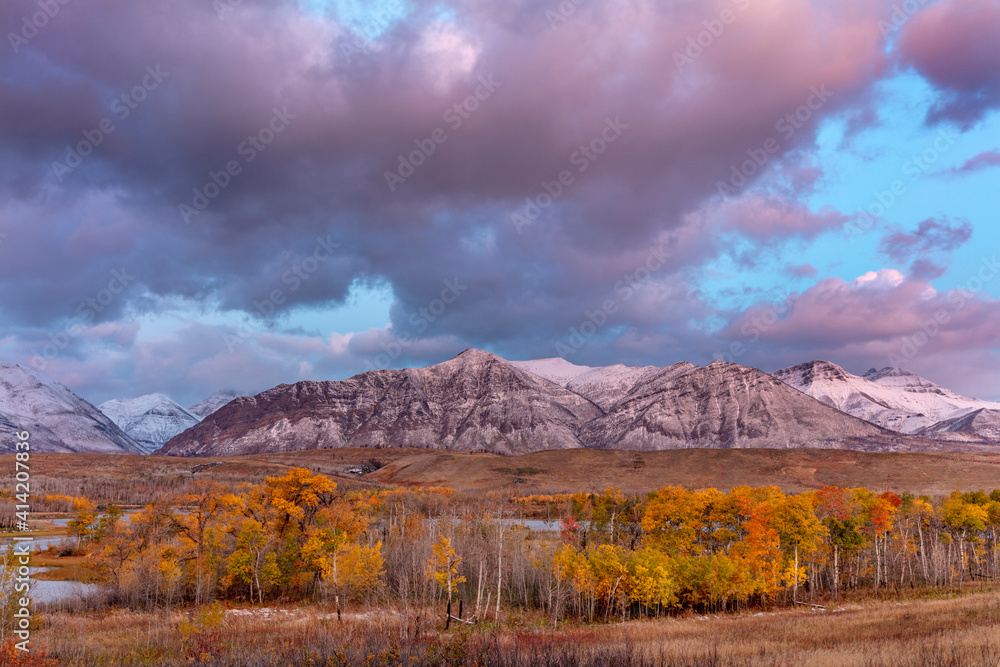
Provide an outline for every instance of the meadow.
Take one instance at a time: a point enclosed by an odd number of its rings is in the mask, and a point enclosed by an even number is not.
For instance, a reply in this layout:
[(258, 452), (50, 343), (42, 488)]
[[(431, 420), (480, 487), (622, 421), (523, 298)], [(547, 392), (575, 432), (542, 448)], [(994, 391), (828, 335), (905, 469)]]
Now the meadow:
[[(48, 491), (31, 498), (37, 516), (65, 517), (64, 526), (38, 521), (33, 527), (64, 535), (61, 543), (33, 556), (41, 579), (100, 583), (100, 591), (35, 605), (31, 655), (23, 656), (6, 644), (0, 662), (13, 665), (741, 665), (801, 664), (926, 665), (996, 664), (1000, 656), (1000, 542), (1000, 490), (969, 488), (996, 464), (988, 455), (966, 461), (966, 485), (947, 492), (926, 476), (932, 463), (949, 475), (945, 454), (897, 458), (894, 474), (911, 476), (909, 488), (875, 483), (895, 455), (816, 452), (705, 453), (599, 453), (636, 475), (620, 475), (624, 488), (572, 490), (580, 465), (567, 465), (560, 480), (549, 455), (507, 458), (420, 451), (360, 450), (211, 460), (115, 458), (94, 461), (83, 475), (70, 457), (45, 455), (35, 470)], [(741, 463), (751, 481), (781, 476), (785, 484), (725, 485), (733, 466), (717, 473), (718, 487), (701, 483), (711, 471), (693, 464), (699, 457)], [(9, 636), (12, 604), (9, 553), (0, 580), (3, 637)], [(824, 483), (847, 469), (870, 472), (872, 487)], [(434, 472), (442, 486), (419, 486), (405, 476), (426, 475), (428, 458), (447, 461)], [(492, 470), (495, 484), (486, 488), (469, 470)], [(661, 470), (662, 485), (647, 485), (648, 469)], [(13, 495), (0, 479), (0, 511)]]
[(607, 624), (564, 623), (554, 628), (535, 616), (519, 615), (498, 626), (430, 630), (417, 637), (400, 626), (397, 610), (385, 606), (357, 611), (340, 618), (317, 604), (229, 608), (214, 614), (212, 609), (144, 612), (117, 608), (100, 612), (54, 611), (42, 616), (36, 638), (55, 662), (45, 663), (37, 652), (31, 665), (125, 666), (194, 664), (232, 667), (337, 666), (434, 666), (567, 667), (578, 665), (597, 667), (818, 665), (823, 666), (927, 666), (996, 665), (1000, 659), (1000, 593), (971, 591), (961, 593), (847, 602), (831, 609), (776, 609), (724, 615), (683, 614), (675, 617)]

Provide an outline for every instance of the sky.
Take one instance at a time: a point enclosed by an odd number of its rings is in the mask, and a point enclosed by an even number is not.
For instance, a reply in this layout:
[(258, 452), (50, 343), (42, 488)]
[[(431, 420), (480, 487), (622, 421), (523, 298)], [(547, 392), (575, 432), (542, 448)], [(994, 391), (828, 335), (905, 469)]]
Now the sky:
[(9, 0), (0, 8), (0, 361), (45, 371), (93, 403), (161, 391), (188, 406), (222, 387), (252, 393), (299, 380), (335, 380), (373, 369), (426, 366), (475, 346), (514, 360), (560, 356), (580, 365), (737, 362), (769, 371), (813, 359), (830, 360), (857, 374), (891, 365), (905, 368), (969, 396), (1000, 399), (1000, 224), (1000, 3), (995, 0), (723, 0), (655, 2), (644, 0), (174, 0), (155, 4), (105, 0)]

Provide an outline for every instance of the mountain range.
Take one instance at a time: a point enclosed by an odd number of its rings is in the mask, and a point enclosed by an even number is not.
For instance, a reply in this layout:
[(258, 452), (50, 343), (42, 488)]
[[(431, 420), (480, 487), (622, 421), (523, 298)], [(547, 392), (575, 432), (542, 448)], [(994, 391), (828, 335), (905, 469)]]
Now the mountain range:
[(226, 389), (187, 409), (161, 394), (109, 401), (96, 408), (43, 374), (0, 363), (0, 435), (22, 428), (34, 428), (36, 451), (147, 453), (184, 456), (210, 456), (343, 447), (418, 447), (514, 454), (543, 450), (576, 448), (650, 450), (696, 447), (845, 448), (873, 451), (968, 449), (1000, 444), (1000, 403), (963, 397), (914, 374), (895, 368), (873, 369), (859, 377), (828, 361), (811, 361), (768, 374), (755, 368), (717, 361), (702, 368), (685, 361), (662, 367), (580, 366), (560, 358), (513, 362), (481, 350), (468, 350), (449, 360), (426, 368), (370, 371), (341, 381), (308, 381), (281, 385), (251, 397)]
[(26, 369), (18, 365), (0, 364), (0, 452), (14, 452), (14, 432), (29, 431), (32, 451), (70, 453), (118, 453), (143, 454), (147, 451), (95, 407), (41, 371)]
[(202, 401), (186, 409), (167, 396), (157, 393), (126, 399), (115, 399), (101, 404), (97, 407), (128, 435), (150, 452), (157, 450), (174, 436), (183, 432), (237, 397), (245, 395), (234, 390), (219, 390)]
[(96, 407), (41, 371), (14, 365), (0, 363), (0, 453), (13, 451), (14, 433), (25, 429), (30, 433), (32, 451), (39, 453), (85, 453), (148, 454), (162, 447), (169, 439), (198, 423), (203, 415), (207, 415), (241, 394), (231, 390), (221, 390), (187, 410), (163, 394), (151, 394), (134, 398), (110, 400)]
[(304, 382), (276, 387), (255, 396), (238, 398), (203, 420), (200, 424), (171, 439), (157, 454), (190, 456), (243, 454), (317, 448), (406, 446), (508, 452), (581, 447), (578, 435), (579, 426), (603, 413), (594, 403), (545, 379), (521, 369), (492, 354), (471, 349), (446, 362), (422, 369), (375, 370), (342, 381)]
[(149, 452), (159, 449), (171, 438), (198, 423), (201, 419), (187, 410), (163, 394), (154, 393), (135, 398), (110, 400), (99, 405), (98, 409), (134, 440), (141, 445)]
[(666, 367), (585, 367), (557, 359), (512, 362), (485, 351), (467, 350), (449, 361), (422, 369), (374, 370), (342, 381), (306, 382), (279, 386), (253, 397), (238, 398), (168, 442), (157, 454), (188, 456), (227, 455), (335, 447), (378, 447), (407, 446), (514, 454), (546, 449), (605, 448), (646, 450), (688, 447), (839, 447), (868, 450), (937, 449), (952, 445), (911, 434), (904, 434), (867, 421), (782, 380), (781, 372), (771, 375), (757, 369), (719, 361), (702, 368), (683, 361)]
[(893, 431), (940, 439), (975, 441), (996, 439), (1000, 434), (1000, 403), (964, 397), (907, 371), (890, 367), (870, 370), (862, 376), (853, 375), (833, 363), (822, 361), (812, 361), (774, 372), (775, 377), (824, 403), (850, 414)]

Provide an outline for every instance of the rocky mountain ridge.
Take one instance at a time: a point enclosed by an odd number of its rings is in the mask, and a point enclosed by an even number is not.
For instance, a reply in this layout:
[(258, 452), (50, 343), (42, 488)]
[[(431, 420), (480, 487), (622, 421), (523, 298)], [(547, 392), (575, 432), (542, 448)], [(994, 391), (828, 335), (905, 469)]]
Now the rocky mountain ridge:
[(601, 409), (585, 398), (512, 365), (494, 354), (470, 349), (446, 362), (421, 369), (370, 371), (339, 382), (304, 382), (279, 386), (253, 397), (238, 398), (204, 419), (202, 423), (171, 439), (158, 453), (187, 456), (256, 453), (320, 448), (406, 446), (489, 451), (504, 453), (581, 447), (577, 432), (579, 424), (601, 415)]
[(163, 394), (154, 393), (134, 398), (110, 400), (99, 405), (98, 409), (134, 440), (144, 447), (148, 453), (154, 451), (161, 447), (172, 437), (186, 430), (200, 421), (199, 417), (193, 414)]
[[(816, 360), (773, 372), (773, 376), (820, 401), (847, 413), (896, 432), (934, 438), (981, 440), (987, 441), (996, 439), (992, 415), (1000, 414), (1000, 403), (964, 397), (905, 370), (895, 368), (871, 369), (863, 376), (852, 375), (832, 362)], [(961, 421), (965, 417), (981, 411), (980, 417)]]
[(230, 389), (224, 389), (215, 392), (202, 401), (187, 408), (187, 411), (201, 419), (216, 411), (236, 398), (244, 396), (247, 394)]
[(701, 368), (684, 361), (667, 367), (585, 367), (554, 359), (512, 363), (488, 352), (469, 349), (449, 361), (422, 369), (374, 370), (342, 381), (306, 382), (279, 386), (253, 397), (238, 398), (167, 443), (157, 454), (190, 456), (225, 455), (319, 448), (409, 446), (512, 454), (548, 449), (587, 448), (655, 449), (687, 447), (837, 447), (883, 449), (899, 447), (893, 433), (824, 404), (757, 369), (720, 362)]
[(30, 434), (31, 451), (38, 453), (100, 453), (143, 454), (147, 451), (131, 438), (95, 407), (63, 385), (40, 371), (10, 364), (0, 364), (0, 452), (14, 452), (15, 433), (26, 429)]

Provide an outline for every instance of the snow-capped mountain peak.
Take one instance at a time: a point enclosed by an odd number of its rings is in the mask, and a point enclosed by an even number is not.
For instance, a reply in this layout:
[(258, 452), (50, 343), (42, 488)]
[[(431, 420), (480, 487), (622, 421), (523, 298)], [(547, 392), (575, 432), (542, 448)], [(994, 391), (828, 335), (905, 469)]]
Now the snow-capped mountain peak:
[(843, 411), (889, 429), (908, 434), (916, 434), (928, 429), (928, 433), (945, 432), (943, 428), (932, 428), (940, 422), (950, 421), (977, 410), (1000, 410), (1000, 404), (962, 396), (908, 371), (896, 368), (871, 369), (863, 376), (857, 376), (849, 373), (839, 366), (828, 361), (812, 361), (773, 372), (775, 377), (819, 400)]
[(508, 362), (513, 366), (527, 371), (561, 386), (566, 387), (569, 382), (596, 369), (592, 367), (573, 364), (562, 357), (556, 357), (534, 360)]
[(230, 389), (223, 389), (215, 392), (202, 401), (186, 409), (201, 420), (238, 397), (246, 396), (246, 394)]
[(595, 403), (605, 411), (627, 395), (638, 383), (647, 380), (664, 369), (656, 366), (632, 367), (621, 364), (599, 367), (593, 367), (573, 364), (560, 357), (535, 360), (509, 362), (513, 365), (555, 383), (583, 396)]
[(8, 448), (14, 432), (24, 429), (30, 431), (33, 451), (50, 452), (128, 453), (133, 454), (145, 453), (142, 447), (127, 435), (95, 407), (43, 372), (34, 369), (30, 370), (18, 365), (0, 363), (0, 448)]
[(149, 452), (159, 449), (169, 439), (200, 422), (200, 418), (190, 412), (163, 394), (155, 393), (129, 399), (114, 399), (101, 404), (99, 409), (133, 439), (138, 442)]

